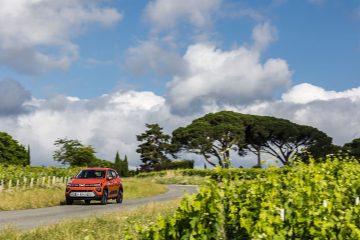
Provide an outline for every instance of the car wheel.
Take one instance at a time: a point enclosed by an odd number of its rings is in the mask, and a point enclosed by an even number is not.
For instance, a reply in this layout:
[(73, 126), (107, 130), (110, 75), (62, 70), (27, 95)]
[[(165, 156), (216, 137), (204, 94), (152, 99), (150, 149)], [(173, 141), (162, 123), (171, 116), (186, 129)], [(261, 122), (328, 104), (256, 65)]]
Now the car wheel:
[(89, 205), (91, 201), (92, 200), (85, 200), (85, 204)]
[(116, 200), (117, 203), (122, 203), (123, 199), (123, 191), (121, 188), (118, 192), (118, 194)]
[(107, 203), (107, 190), (104, 190), (103, 193), (102, 197), (101, 202), (102, 205), (106, 205)]
[(69, 198), (66, 198), (66, 204), (68, 205), (72, 205), (73, 203), (73, 199)]

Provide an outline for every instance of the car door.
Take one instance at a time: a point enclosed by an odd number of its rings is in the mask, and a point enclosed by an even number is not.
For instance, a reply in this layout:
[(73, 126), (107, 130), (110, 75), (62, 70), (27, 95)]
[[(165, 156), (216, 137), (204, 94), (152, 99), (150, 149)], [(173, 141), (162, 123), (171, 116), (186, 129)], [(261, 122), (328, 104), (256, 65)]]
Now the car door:
[(115, 172), (117, 171), (111, 170), (113, 177), (114, 194), (118, 195), (117, 194), (120, 187), (120, 178), (118, 174)]
[(115, 195), (116, 187), (115, 183), (114, 179), (115, 180), (111, 171), (112, 170), (108, 170), (107, 173), (107, 179), (108, 193), (108, 197), (113, 197)]

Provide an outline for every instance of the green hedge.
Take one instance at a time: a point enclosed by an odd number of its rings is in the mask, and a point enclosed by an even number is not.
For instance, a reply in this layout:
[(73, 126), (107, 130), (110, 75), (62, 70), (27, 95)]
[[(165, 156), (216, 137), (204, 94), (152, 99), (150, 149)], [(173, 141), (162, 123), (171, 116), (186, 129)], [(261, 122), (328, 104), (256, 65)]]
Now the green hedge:
[(266, 170), (257, 168), (245, 169), (247, 168), (234, 168), (226, 169), (216, 168), (211, 170), (203, 169), (192, 169), (172, 170), (153, 172), (145, 173), (141, 173), (135, 176), (141, 178), (163, 176), (169, 175), (182, 176), (192, 176), (209, 177), (213, 179), (217, 179), (221, 180), (223, 178), (228, 178), (232, 179), (236, 178), (241, 179), (253, 179), (259, 176), (265, 176), (267, 172), (272, 171), (276, 172), (285, 171), (285, 168), (280, 169), (278, 168), (271, 168)]

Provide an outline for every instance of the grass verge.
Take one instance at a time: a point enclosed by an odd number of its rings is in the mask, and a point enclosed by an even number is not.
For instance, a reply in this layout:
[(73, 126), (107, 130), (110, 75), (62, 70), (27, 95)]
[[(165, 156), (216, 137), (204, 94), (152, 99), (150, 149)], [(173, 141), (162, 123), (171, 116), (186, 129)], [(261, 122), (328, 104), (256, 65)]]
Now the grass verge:
[[(64, 204), (65, 197), (64, 196), (65, 186), (58, 186), (50, 188), (37, 188), (21, 190), (7, 191), (0, 192), (0, 210), (12, 210), (25, 209), (46, 207), (59, 205)], [(167, 187), (163, 185), (152, 182), (147, 181), (146, 179), (141, 179), (127, 178), (123, 179), (124, 189), (124, 199), (130, 199), (147, 197), (163, 193), (167, 191)]]
[(120, 211), (96, 217), (92, 217), (80, 220), (68, 220), (55, 225), (45, 227), (41, 227), (33, 230), (20, 232), (16, 229), (9, 228), (1, 231), (0, 234), (0, 239), (15, 240), (21, 239), (30, 240), (34, 239), (38, 240), (53, 239), (51, 240), (76, 239), (94, 240), (97, 239), (125, 239), (127, 238), (136, 239), (140, 238), (136, 234), (136, 225), (140, 225), (144, 227), (148, 226), (154, 223), (159, 216), (166, 217), (170, 216), (174, 213), (180, 202), (180, 200), (174, 200), (166, 202), (149, 204), (135, 210)]

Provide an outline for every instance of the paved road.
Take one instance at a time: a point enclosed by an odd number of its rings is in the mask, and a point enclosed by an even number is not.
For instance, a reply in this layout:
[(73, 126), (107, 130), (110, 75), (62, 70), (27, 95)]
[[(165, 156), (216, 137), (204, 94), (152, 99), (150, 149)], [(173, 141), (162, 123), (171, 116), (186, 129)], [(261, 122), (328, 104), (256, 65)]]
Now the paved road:
[(197, 186), (169, 185), (168, 188), (169, 188), (168, 192), (156, 196), (138, 199), (124, 200), (122, 204), (117, 204), (113, 201), (110, 201), (108, 205), (101, 205), (94, 202), (94, 204), (88, 205), (79, 204), (58, 206), (45, 208), (23, 210), (7, 211), (0, 211), (0, 228), (10, 225), (22, 229), (28, 229), (37, 227), (43, 225), (53, 224), (65, 219), (83, 217), (91, 215), (103, 214), (103, 213), (115, 211), (133, 209), (152, 202), (157, 202), (166, 201), (178, 198), (184, 195), (186, 192), (193, 193), (197, 191)]

